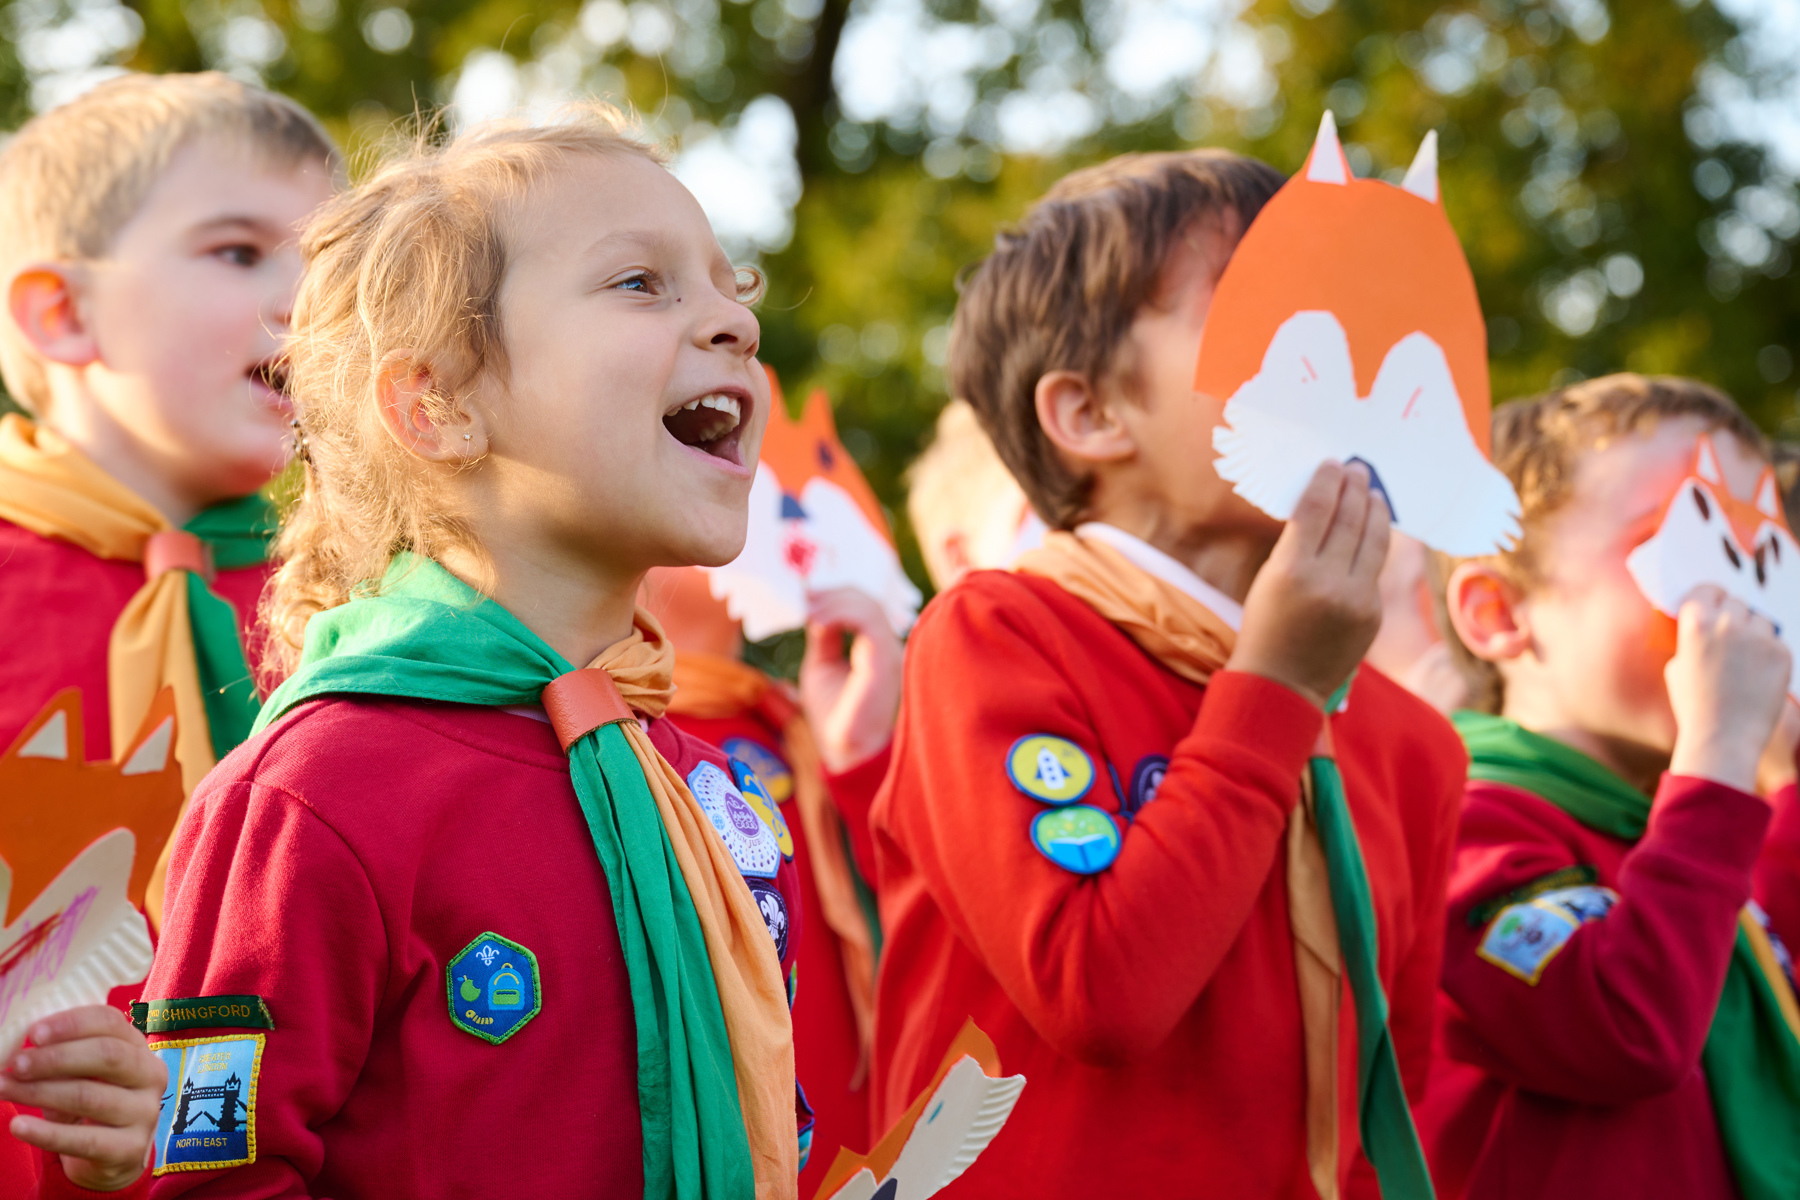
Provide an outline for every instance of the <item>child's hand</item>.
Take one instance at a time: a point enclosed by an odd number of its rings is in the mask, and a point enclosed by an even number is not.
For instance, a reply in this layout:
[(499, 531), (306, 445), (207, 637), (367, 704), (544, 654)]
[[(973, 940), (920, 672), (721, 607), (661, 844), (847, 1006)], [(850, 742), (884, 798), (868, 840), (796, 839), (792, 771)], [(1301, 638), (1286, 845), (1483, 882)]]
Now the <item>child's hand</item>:
[(1673, 773), (1703, 778), (1746, 791), (1755, 790), (1758, 764), (1782, 713), (1790, 669), (1790, 656), (1771, 623), (1712, 585), (1697, 587), (1679, 609), (1677, 651), (1664, 671), (1678, 730), (1669, 769)]
[[(811, 595), (806, 651), (798, 676), (802, 707), (814, 733), (824, 765), (832, 771), (844, 771), (880, 751), (891, 740), (901, 691), (903, 648), (878, 601), (858, 589), (845, 587)], [(844, 652), (844, 633), (853, 635), (847, 658)]]
[(1321, 708), (1364, 656), (1380, 627), (1382, 609), (1377, 581), (1388, 550), (1389, 520), (1386, 504), (1371, 492), (1366, 468), (1322, 463), (1298, 503), (1276, 546), (1249, 589), (1240, 636), (1227, 668), (1258, 674), (1292, 688)]
[(1783, 787), (1793, 785), (1800, 776), (1800, 769), (1796, 762), (1796, 755), (1800, 748), (1800, 706), (1790, 697), (1784, 704), (1773, 734), (1763, 752), (1757, 771), (1757, 791), (1766, 798), (1771, 797)]
[(43, 1110), (43, 1118), (19, 1114), (12, 1119), (9, 1130), (18, 1140), (60, 1155), (64, 1173), (76, 1186), (97, 1191), (117, 1191), (135, 1182), (146, 1168), (166, 1077), (164, 1063), (149, 1049), (145, 1039), (119, 1012), (102, 1004), (62, 1011), (33, 1024), (29, 1033), (34, 1046), (17, 1052), (0, 1073), (0, 1099)]

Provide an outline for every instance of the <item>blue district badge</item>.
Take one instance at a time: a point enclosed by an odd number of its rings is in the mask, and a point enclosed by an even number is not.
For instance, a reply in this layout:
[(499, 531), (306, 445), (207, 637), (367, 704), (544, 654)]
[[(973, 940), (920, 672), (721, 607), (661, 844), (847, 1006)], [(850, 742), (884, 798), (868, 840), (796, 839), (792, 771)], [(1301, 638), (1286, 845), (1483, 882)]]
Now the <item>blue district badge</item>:
[(453, 1021), (460, 1028), (493, 1044), (504, 1042), (540, 1011), (542, 998), (539, 967), (534, 953), (520, 944), (490, 931), (481, 935), (450, 960), (446, 969), (449, 1011)]
[(151, 1048), (167, 1068), (168, 1089), (162, 1097), (155, 1135), (155, 1176), (177, 1171), (217, 1169), (254, 1163), (256, 1153), (256, 1093), (265, 1034), (250, 1034), (157, 1042)]
[[(734, 757), (730, 761), (732, 775), (744, 799), (773, 831), (784, 858), (791, 860), (794, 854), (794, 844), (791, 832), (780, 811), (778, 798), (765, 784), (763, 776), (749, 764)], [(793, 786), (790, 776), (788, 780), (790, 794)]]
[(763, 784), (771, 799), (778, 805), (792, 798), (794, 785), (791, 771), (785, 762), (770, 748), (754, 740), (739, 737), (725, 739), (719, 746), (727, 755), (749, 767)]
[(1167, 756), (1159, 754), (1149, 754), (1140, 759), (1133, 770), (1129, 789), (1124, 798), (1124, 814), (1131, 819), (1135, 819), (1136, 815), (1155, 798), (1166, 774), (1170, 761)]
[(1054, 805), (1074, 804), (1087, 794), (1094, 780), (1095, 772), (1093, 761), (1085, 751), (1070, 740), (1046, 734), (1034, 734), (1018, 739), (1007, 752), (1006, 768), (1009, 779), (1024, 794), (1041, 802)]
[(1036, 848), (1056, 865), (1077, 874), (1095, 874), (1108, 868), (1118, 857), (1122, 844), (1122, 836), (1115, 818), (1103, 810), (1089, 805), (1073, 805), (1039, 813), (1031, 824), (1031, 839)]
[(785, 959), (788, 949), (790, 929), (790, 919), (786, 901), (779, 889), (772, 883), (764, 879), (751, 877), (746, 879), (769, 934), (776, 948), (778, 960)]

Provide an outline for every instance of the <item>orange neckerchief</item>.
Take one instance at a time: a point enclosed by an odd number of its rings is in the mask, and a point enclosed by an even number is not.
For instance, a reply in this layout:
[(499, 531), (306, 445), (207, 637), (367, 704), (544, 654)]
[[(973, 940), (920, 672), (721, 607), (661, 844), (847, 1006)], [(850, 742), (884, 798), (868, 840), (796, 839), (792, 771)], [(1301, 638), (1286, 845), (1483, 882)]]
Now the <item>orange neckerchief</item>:
[(671, 716), (726, 720), (754, 713), (780, 732), (780, 750), (793, 775), (795, 796), (807, 842), (812, 879), (827, 924), (840, 942), (840, 955), (859, 1039), (859, 1059), (850, 1087), (860, 1087), (866, 1076), (872, 1046), (875, 960), (872, 936), (856, 893), (842, 816), (829, 798), (817, 749), (807, 722), (783, 687), (761, 672), (737, 660), (714, 655), (676, 651), (674, 668), (675, 692), (667, 711)]
[[(1339, 1194), (1338, 1038), (1342, 987), (1341, 959), (1324, 852), (1308, 809), (1311, 798), (1303, 796), (1291, 813), (1287, 836), (1287, 882), (1305, 1052), (1307, 1147), (1310, 1175), (1323, 1200), (1331, 1200)], [(1227, 662), (1237, 636), (1220, 618), (1193, 597), (1143, 570), (1106, 542), (1053, 530), (1040, 547), (1021, 556), (1014, 569), (1054, 582), (1126, 632), (1145, 652), (1185, 679), (1203, 685)], [(1305, 791), (1296, 780), (1297, 797)]]

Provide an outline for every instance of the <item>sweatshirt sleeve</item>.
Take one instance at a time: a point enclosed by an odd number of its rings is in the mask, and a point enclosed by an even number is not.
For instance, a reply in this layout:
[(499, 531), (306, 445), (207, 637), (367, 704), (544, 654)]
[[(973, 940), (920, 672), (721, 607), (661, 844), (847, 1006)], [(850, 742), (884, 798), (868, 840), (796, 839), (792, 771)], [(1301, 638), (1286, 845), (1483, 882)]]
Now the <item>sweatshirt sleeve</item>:
[(870, 886), (875, 886), (874, 854), (869, 821), (869, 810), (886, 777), (892, 758), (892, 741), (870, 757), (842, 772), (825, 772), (826, 787), (846, 826), (857, 871)]
[(1226, 671), (1214, 676), (1190, 732), (1174, 748), (1156, 799), (1124, 827), (1117, 859), (1096, 874), (1077, 874), (1052, 863), (1032, 844), (1031, 822), (1049, 808), (1018, 790), (1006, 770), (1011, 749), (1021, 737), (1045, 735), (1070, 741), (1092, 760), (1095, 776), (1088, 802), (1110, 809), (1104, 756), (1093, 721), (1044, 639), (1032, 631), (1030, 605), (973, 600), (965, 587), (942, 597), (909, 645), (899, 745), (884, 801), (884, 836), (895, 835), (952, 926), (1038, 1033), (1061, 1053), (1101, 1066), (1152, 1054), (1198, 997), (1238, 935), (1269, 875), (1323, 715), (1295, 692), (1257, 676)]
[[(387, 975), (388, 939), (369, 879), (354, 852), (303, 801), (287, 792), (240, 779), (201, 788), (180, 833), (169, 876), (170, 914), (145, 993), (147, 999), (251, 995), (261, 997), (273, 1022), (270, 1029), (204, 1028), (154, 1036), (152, 1044), (170, 1065), (171, 1086), (159, 1125), (158, 1174), (151, 1194), (159, 1200), (177, 1196), (266, 1200), (306, 1197), (323, 1164), (323, 1142), (316, 1131), (343, 1107), (366, 1057)], [(175, 1042), (206, 1038), (186, 1055), (250, 1054), (242, 1039), (262, 1040), (245, 1089), (253, 1107), (242, 1118), (253, 1132), (250, 1162), (221, 1169), (166, 1169), (165, 1150), (175, 1142), (171, 1116), (181, 1062), (204, 1063), (204, 1058), (176, 1058)]]
[(1645, 834), (1621, 864), (1615, 893), (1594, 886), (1576, 889), (1565, 906), (1549, 895), (1492, 910), (1494, 900), (1578, 863), (1570, 846), (1521, 806), (1475, 797), (1465, 812), (1447, 925), (1443, 986), (1475, 1037), (1449, 1037), (1450, 1052), (1520, 1087), (1584, 1104), (1615, 1105), (1666, 1092), (1695, 1071), (1723, 984), (1769, 811), (1759, 798), (1707, 780), (1669, 775), (1662, 780)]
[(1755, 897), (1769, 915), (1772, 928), (1793, 952), (1800, 944), (1800, 790), (1791, 784), (1776, 792), (1769, 800), (1773, 814), (1755, 874)]

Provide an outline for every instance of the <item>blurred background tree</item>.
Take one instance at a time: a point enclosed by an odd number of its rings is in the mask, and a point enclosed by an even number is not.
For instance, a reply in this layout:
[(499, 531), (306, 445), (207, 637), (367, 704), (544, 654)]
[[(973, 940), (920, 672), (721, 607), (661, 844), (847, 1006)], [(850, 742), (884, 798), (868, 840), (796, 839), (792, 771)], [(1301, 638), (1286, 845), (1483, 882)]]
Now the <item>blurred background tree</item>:
[(1427, 129), (1439, 130), (1444, 200), (1468, 250), (1488, 316), (1496, 399), (1619, 368), (1698, 375), (1727, 387), (1770, 430), (1800, 437), (1793, 352), (1800, 339), (1800, 275), (1790, 270), (1800, 227), (1800, 6), (1786, 0), (1081, 0), (16, 0), (0, 9), (0, 119), (13, 124), (120, 68), (160, 71), (217, 68), (282, 89), (319, 112), (354, 154), (416, 110), (451, 104), (454, 121), (518, 110), (547, 115), (568, 98), (595, 94), (631, 104), (678, 151), (674, 166), (705, 203), (730, 250), (769, 272), (764, 358), (779, 370), (792, 401), (821, 386), (837, 401), (842, 437), (894, 514), (913, 574), (924, 579), (903, 520), (901, 475), (945, 400), (942, 367), (957, 278), (1055, 177), (1115, 153), (1213, 143), (1244, 149), (1290, 171), (1302, 161), (1325, 107), (1334, 110), (1354, 169), (1397, 179)]

